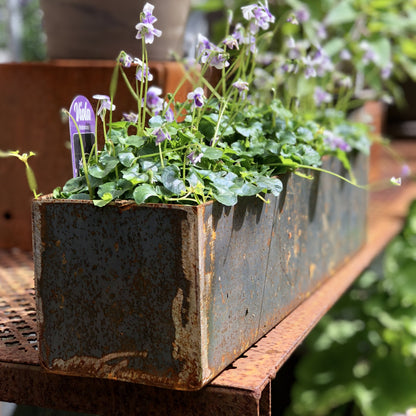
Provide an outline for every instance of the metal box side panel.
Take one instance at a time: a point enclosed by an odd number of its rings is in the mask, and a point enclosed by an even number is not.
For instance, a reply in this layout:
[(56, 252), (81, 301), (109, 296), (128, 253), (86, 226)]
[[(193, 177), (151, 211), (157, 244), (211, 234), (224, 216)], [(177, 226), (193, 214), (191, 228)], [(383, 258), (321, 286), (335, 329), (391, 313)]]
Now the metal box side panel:
[[(208, 348), (208, 361), (213, 373), (230, 363), (271, 329), (361, 247), (365, 240), (367, 196), (366, 192), (326, 173), (311, 172), (315, 178), (311, 181), (292, 174), (284, 177), (284, 190), (279, 198), (268, 196), (270, 203), (266, 204), (255, 198), (246, 200), (231, 209), (222, 208), (214, 203), (212, 214), (216, 239), (211, 244), (211, 255), (206, 257), (207, 269), (211, 271), (210, 276), (208, 322), (209, 341)], [(367, 183), (367, 158), (357, 154), (351, 161), (359, 183)], [(323, 167), (339, 174), (347, 175), (339, 160), (325, 159)]]
[(62, 203), (58, 201), (34, 202), (34, 237), (36, 265), (36, 284), (40, 329), (39, 338), (41, 360), (46, 368), (59, 372), (140, 382), (177, 388), (199, 388), (202, 383), (199, 304), (198, 265), (197, 217), (194, 209), (138, 207), (134, 205), (122, 206), (109, 206), (99, 209), (88, 203)]

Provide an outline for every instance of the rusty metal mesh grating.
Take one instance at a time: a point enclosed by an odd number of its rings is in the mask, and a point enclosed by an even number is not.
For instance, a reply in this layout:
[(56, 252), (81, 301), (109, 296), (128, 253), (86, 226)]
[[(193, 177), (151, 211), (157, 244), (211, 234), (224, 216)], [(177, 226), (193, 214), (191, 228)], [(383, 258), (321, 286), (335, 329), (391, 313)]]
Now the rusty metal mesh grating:
[(0, 359), (10, 362), (25, 363), (38, 363), (37, 340), (36, 331), (37, 331), (35, 306), (33, 284), (33, 268), (30, 254), (22, 252), (18, 250), (0, 250)]

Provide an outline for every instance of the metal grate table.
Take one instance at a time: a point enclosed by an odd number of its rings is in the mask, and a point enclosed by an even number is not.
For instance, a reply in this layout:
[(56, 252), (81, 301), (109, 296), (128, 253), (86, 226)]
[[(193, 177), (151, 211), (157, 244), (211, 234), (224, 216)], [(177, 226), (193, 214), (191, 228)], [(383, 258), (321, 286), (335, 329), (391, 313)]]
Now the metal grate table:
[(362, 249), (286, 318), (206, 387), (196, 392), (175, 391), (112, 380), (74, 377), (48, 373), (40, 367), (37, 352), (32, 260), (31, 254), (18, 250), (0, 250), (0, 401), (4, 401), (104, 415), (219, 415), (271, 415), (271, 382), (278, 374), (279, 369), (317, 323), (361, 273), (401, 229), (410, 202), (416, 198), (416, 183), (410, 182), (401, 187), (376, 193), (370, 199), (367, 242)]

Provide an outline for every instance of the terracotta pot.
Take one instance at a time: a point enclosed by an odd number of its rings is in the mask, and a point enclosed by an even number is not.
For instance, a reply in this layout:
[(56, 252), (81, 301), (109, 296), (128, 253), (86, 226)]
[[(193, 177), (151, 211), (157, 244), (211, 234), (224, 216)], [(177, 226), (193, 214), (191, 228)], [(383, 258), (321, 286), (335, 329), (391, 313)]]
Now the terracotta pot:
[[(136, 31), (135, 26), (138, 22), (140, 13), (146, 1), (142, 0), (125, 0), (117, 2), (110, 0), (40, 0), (40, 4), (44, 14), (44, 26), (47, 37), (47, 47), (49, 59), (115, 59), (122, 49), (135, 56), (141, 57), (141, 41), (136, 39)], [(158, 19), (154, 26), (162, 31), (162, 36), (148, 47), (149, 59), (159, 61), (170, 60), (170, 50), (181, 55), (184, 32), (191, 0), (152, 0), (151, 4), (155, 6), (154, 14)]]

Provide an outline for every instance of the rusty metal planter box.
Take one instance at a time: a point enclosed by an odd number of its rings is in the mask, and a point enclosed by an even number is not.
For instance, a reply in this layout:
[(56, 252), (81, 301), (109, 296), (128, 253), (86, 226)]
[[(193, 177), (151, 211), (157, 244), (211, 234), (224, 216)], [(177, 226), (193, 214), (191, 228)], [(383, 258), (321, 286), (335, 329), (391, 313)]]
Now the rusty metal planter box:
[[(316, 173), (312, 182), (293, 175), (284, 176), (284, 191), (279, 198), (270, 197), (270, 204), (264, 204), (259, 198), (244, 198), (232, 209), (213, 202), (194, 207), (188, 206), (145, 204), (141, 206), (125, 201), (98, 208), (88, 201), (51, 200), (47, 196), (33, 202), (33, 230), (36, 296), (39, 328), (38, 336), (41, 362), (47, 370), (73, 375), (110, 378), (177, 389), (194, 390), (202, 387), (274, 326), (362, 245), (365, 239), (367, 194), (329, 175)], [(366, 158), (357, 156), (355, 161), (357, 178), (365, 183), (367, 172)], [(342, 168), (336, 160), (327, 160), (326, 167), (342, 174)]]

